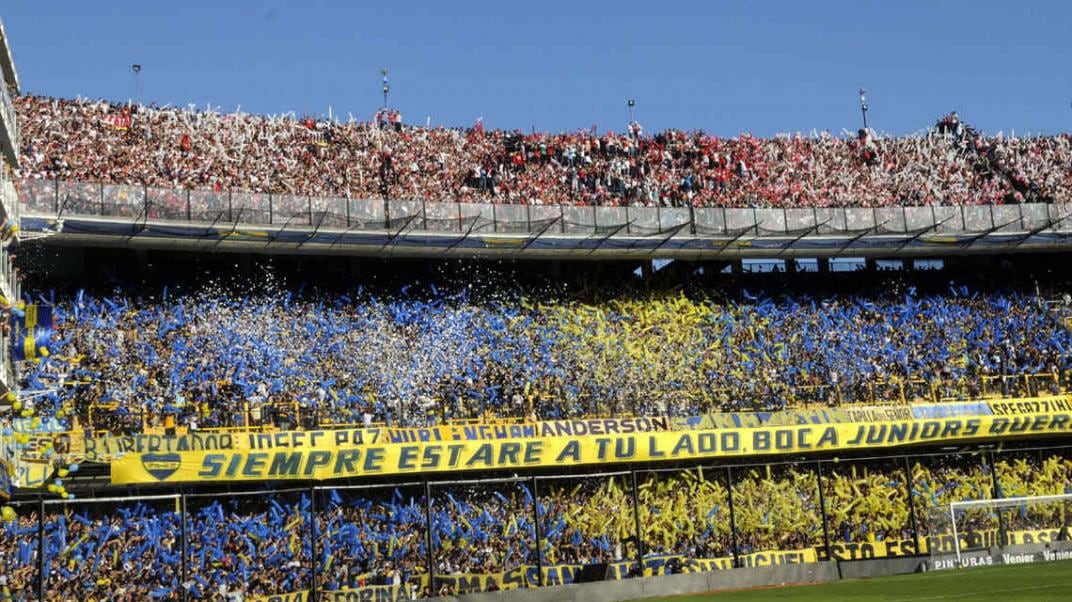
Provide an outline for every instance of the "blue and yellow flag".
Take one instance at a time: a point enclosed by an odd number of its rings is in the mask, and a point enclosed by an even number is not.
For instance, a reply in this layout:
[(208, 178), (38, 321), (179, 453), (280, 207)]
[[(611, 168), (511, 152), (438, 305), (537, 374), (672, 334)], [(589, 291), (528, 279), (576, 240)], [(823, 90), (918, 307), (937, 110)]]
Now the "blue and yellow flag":
[(11, 319), (13, 347), (13, 359), (17, 361), (32, 360), (49, 354), (48, 346), (53, 330), (53, 306), (26, 305), (22, 316), (12, 313)]

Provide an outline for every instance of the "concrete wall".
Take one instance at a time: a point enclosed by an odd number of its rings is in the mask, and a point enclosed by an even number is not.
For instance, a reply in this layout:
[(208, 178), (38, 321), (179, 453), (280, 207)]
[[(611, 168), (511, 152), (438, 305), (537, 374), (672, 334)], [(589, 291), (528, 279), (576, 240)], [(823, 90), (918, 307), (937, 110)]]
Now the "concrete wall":
[[(439, 598), (439, 600), (465, 602), (502, 602), (508, 599), (512, 602), (615, 602), (641, 599), (650, 597), (763, 587), (836, 581), (842, 579), (857, 579), (934, 570), (930, 556), (888, 558), (751, 568), (611, 581), (596, 582), (501, 592), (478, 593)], [(1048, 553), (1072, 551), (1072, 542), (1052, 542), (1047, 544), (1025, 544), (966, 553), (964, 557), (990, 558), (992, 564), (1002, 564), (1004, 554), (1033, 555), (1031, 562), (1046, 562)], [(1028, 561), (1021, 557), (1017, 562)]]
[(838, 580), (837, 563), (829, 562), (817, 563), (709, 572), (579, 584), (503, 592), (468, 594), (439, 599), (463, 602), (497, 602), (508, 599), (512, 602), (612, 602), (631, 600), (648, 597), (778, 585), (825, 582)]
[(841, 578), (846, 579), (855, 579), (925, 571), (928, 557), (922, 556), (914, 557), (884, 558), (840, 562)]

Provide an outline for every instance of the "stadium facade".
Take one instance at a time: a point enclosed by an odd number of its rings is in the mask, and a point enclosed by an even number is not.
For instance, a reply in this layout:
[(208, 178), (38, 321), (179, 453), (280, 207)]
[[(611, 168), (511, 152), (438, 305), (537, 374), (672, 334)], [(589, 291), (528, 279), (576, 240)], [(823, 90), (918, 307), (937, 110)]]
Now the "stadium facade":
[[(0, 298), (0, 302), (8, 313), (21, 297), (21, 291), (12, 260), (11, 250), (15, 248), (21, 235), (19, 231), (19, 204), (15, 187), (16, 175), (19, 164), (19, 131), (12, 100), (19, 92), (19, 83), (3, 25), (0, 21), (0, 225)], [(0, 334), (0, 405), (9, 412), (18, 389), (13, 357), (16, 334), (5, 327)], [(3, 465), (3, 477), (0, 481), (0, 496), (7, 497), (11, 495), (11, 478), (14, 474), (16, 461), (5, 438), (0, 440), (0, 461)]]
[(824, 258), (850, 256), (885, 258), (1052, 252), (1067, 251), (1072, 243), (1072, 227), (1067, 206), (1046, 204), (798, 209), (560, 206), (433, 202), (420, 199), (340, 199), (223, 191), (165, 189), (96, 182), (24, 180), (19, 187), (28, 230), (55, 234), (54, 244), (199, 251), (210, 245), (214, 250), (241, 253), (337, 254), (371, 257), (460, 257), (610, 260), (651, 258), (736, 261), (742, 258)]

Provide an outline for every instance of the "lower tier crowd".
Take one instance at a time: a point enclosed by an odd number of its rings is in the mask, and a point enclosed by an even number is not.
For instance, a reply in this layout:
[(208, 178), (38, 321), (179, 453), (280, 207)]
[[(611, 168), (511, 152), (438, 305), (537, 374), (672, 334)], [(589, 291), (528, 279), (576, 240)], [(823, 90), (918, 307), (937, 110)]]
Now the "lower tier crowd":
[[(235, 599), (309, 589), (315, 576), (319, 590), (387, 586), (402, 588), (410, 596), (457, 593), (460, 576), (493, 575), (526, 567), (583, 566), (625, 563), (619, 578), (638, 575), (636, 558), (674, 557), (665, 570), (675, 572), (692, 559), (722, 559), (721, 567), (748, 566), (750, 555), (773, 552), (798, 554), (803, 563), (831, 556), (852, 560), (864, 545), (876, 556), (924, 553), (949, 535), (949, 525), (932, 519), (948, 516), (948, 502), (969, 499), (1064, 494), (1072, 491), (1072, 451), (1052, 449), (973, 453), (792, 464), (697, 468), (638, 473), (635, 494), (630, 474), (558, 477), (487, 479), (474, 483), (430, 484), (430, 505), (422, 484), (302, 490), (199, 494), (149, 499), (94, 500), (90, 498), (44, 506), (43, 526), (36, 502), (17, 506), (17, 519), (0, 525), (0, 574), (5, 600), (31, 596), (38, 584), (39, 542), (44, 552), (46, 600), (175, 600), (183, 589), (193, 599)], [(970, 511), (960, 522), (962, 537), (1043, 529), (1060, 531), (1072, 525), (1066, 503), (1020, 505), (999, 514), (985, 509)], [(534, 586), (538, 581), (529, 570), (519, 585)], [(492, 579), (478, 587), (495, 589), (503, 581)]]

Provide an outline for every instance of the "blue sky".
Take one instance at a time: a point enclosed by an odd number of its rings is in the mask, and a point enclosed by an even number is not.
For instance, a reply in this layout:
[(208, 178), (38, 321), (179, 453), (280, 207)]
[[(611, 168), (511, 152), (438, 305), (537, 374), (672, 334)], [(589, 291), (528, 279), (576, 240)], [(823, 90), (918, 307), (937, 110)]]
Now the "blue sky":
[(379, 69), (390, 68), (391, 100), (409, 122), (471, 126), (479, 116), (491, 127), (560, 131), (591, 127), (621, 130), (628, 118), (627, 98), (637, 99), (637, 118), (651, 131), (672, 127), (728, 135), (859, 128), (861, 120), (856, 90), (868, 89), (871, 126), (898, 135), (920, 130), (951, 109), (987, 132), (1049, 133), (1072, 130), (1072, 4), (1066, 0), (1010, 1), (714, 2), (556, 2), (287, 2), (281, 1), (88, 2), (9, 0), (0, 7), (25, 93), (127, 99), (135, 94), (131, 63), (141, 63), (140, 96), (145, 102), (206, 105), (263, 113), (351, 114), (367, 121), (382, 102)]

